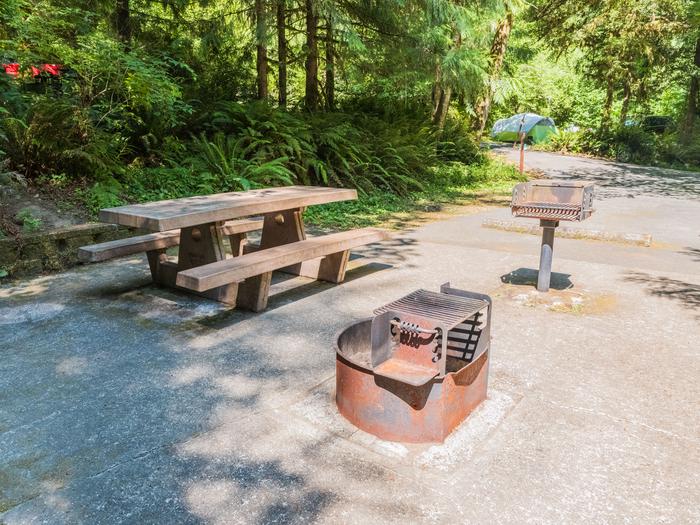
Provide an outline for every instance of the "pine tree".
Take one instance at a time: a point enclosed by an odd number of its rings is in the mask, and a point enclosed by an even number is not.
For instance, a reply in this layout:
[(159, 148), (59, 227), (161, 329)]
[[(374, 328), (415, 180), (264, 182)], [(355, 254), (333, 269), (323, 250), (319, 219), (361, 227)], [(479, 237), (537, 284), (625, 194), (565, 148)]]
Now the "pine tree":
[(257, 93), (258, 100), (264, 100), (268, 98), (268, 75), (267, 52), (267, 33), (266, 8), (264, 0), (255, 0), (255, 28), (256, 50)]
[(285, 108), (287, 104), (287, 50), (286, 27), (286, 9), (285, 0), (277, 0), (276, 7), (276, 22), (278, 49), (278, 102), (280, 107)]
[(306, 40), (305, 79), (305, 105), (306, 109), (313, 111), (318, 108), (318, 43), (317, 39), (318, 23), (318, 15), (314, 4), (314, 0), (305, 0)]
[(483, 94), (479, 98), (475, 106), (475, 110), (476, 116), (474, 120), (474, 128), (477, 140), (481, 139), (491, 106), (491, 100), (493, 96), (493, 83), (499, 77), (506, 53), (508, 41), (513, 24), (514, 16), (510, 6), (507, 6), (505, 17), (499, 21), (494, 35), (490, 53), (489, 76), (488, 81)]

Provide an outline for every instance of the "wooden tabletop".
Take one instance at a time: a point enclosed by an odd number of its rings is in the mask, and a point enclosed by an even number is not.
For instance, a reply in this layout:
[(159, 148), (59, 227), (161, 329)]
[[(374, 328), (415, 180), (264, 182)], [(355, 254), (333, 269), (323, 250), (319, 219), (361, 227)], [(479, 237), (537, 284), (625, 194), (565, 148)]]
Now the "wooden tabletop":
[(263, 214), (338, 201), (353, 200), (357, 198), (357, 190), (309, 186), (289, 186), (284, 187), (225, 193), (168, 200), (103, 209), (99, 214), (100, 221), (155, 231), (165, 231), (254, 215)]

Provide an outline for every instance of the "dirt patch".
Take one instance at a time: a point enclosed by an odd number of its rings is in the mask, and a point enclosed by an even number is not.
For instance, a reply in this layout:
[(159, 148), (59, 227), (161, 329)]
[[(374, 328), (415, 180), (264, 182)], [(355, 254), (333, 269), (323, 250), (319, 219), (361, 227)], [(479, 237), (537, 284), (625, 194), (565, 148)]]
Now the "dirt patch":
[(547, 292), (543, 293), (529, 287), (510, 284), (503, 284), (491, 295), (495, 298), (502, 298), (512, 303), (520, 306), (543, 309), (552, 312), (576, 315), (596, 315), (609, 313), (617, 307), (617, 299), (613, 294), (595, 293), (588, 290), (575, 290), (569, 289), (561, 290), (551, 289)]
[(0, 230), (5, 236), (20, 237), (26, 234), (48, 231), (86, 222), (88, 218), (86, 213), (75, 201), (74, 192), (55, 187), (50, 184), (42, 186), (42, 188), (32, 186), (20, 174), (12, 173), (1, 173), (0, 178)]

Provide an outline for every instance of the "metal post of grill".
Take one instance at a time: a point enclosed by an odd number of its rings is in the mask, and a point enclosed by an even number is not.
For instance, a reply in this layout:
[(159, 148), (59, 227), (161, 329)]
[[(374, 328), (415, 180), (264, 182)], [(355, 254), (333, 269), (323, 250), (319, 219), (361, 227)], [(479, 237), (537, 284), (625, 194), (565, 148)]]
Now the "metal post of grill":
[(543, 229), (537, 287), (538, 291), (545, 292), (549, 290), (551, 278), (551, 271), (555, 230), (560, 220), (571, 221), (581, 221), (587, 219), (593, 212), (592, 203), (594, 184), (589, 182), (575, 181), (538, 180), (519, 184), (514, 187), (511, 208), (513, 216), (540, 219), (540, 225)]
[(542, 238), (540, 260), (538, 275), (537, 288), (538, 291), (545, 292), (549, 290), (551, 277), (551, 269), (553, 254), (553, 246), (554, 242), (555, 228), (559, 225), (559, 221), (546, 220), (542, 219), (539, 224), (543, 229)]

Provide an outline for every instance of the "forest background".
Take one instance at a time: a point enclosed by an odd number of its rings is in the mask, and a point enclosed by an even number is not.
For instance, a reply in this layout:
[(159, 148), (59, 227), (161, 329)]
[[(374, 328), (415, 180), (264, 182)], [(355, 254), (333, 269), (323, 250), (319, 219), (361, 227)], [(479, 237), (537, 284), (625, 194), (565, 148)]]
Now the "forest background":
[[(309, 218), (326, 225), (367, 224), (389, 213), (461, 197), (478, 190), (502, 191), (521, 177), (514, 169), (483, 153), (494, 120), (529, 111), (553, 118), (560, 130), (542, 149), (608, 157), (631, 162), (700, 170), (700, 0), (536, 0), (532, 1), (363, 0), (1, 0), (0, 11), (0, 115), (0, 184), (20, 183), (73, 211), (80, 208), (88, 217), (100, 208), (119, 204), (284, 184), (314, 184), (353, 187), (360, 191), (360, 202), (327, 206)], [(0, 217), (0, 235), (38, 226), (36, 217), (14, 210)]]

